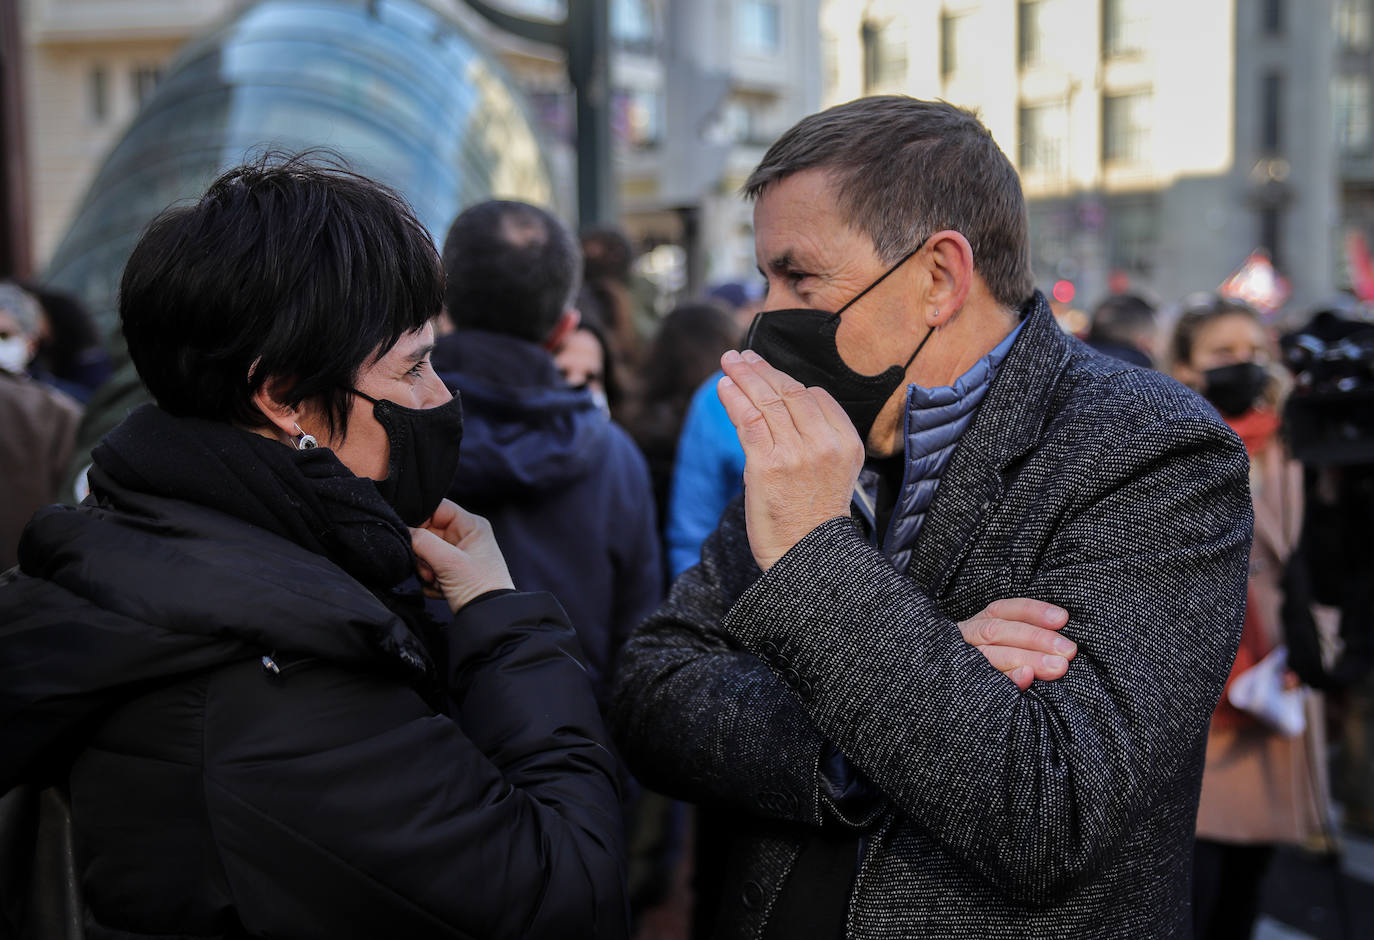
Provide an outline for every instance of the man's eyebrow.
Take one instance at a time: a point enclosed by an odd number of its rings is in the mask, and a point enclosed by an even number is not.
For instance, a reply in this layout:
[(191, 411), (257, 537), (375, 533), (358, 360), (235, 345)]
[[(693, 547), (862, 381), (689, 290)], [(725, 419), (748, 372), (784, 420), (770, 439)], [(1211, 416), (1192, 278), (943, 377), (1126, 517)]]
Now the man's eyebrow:
[[(773, 271), (777, 273), (784, 273), (791, 270), (795, 267), (795, 260), (791, 249), (789, 249), (769, 260), (768, 267)], [(765, 272), (759, 271), (762, 275)]]

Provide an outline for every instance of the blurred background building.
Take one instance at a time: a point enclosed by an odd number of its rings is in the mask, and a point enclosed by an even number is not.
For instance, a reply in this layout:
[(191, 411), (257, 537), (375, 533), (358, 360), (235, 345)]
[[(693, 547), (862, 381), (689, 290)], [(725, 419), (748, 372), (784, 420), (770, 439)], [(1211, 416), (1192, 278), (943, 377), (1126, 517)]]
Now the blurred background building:
[[(642, 263), (666, 291), (754, 277), (750, 212), (736, 192), (771, 140), (805, 113), (864, 94), (897, 91), (976, 107), (1022, 174), (1030, 206), (1035, 270), (1042, 287), (1088, 304), (1109, 290), (1133, 288), (1167, 299), (1215, 285), (1260, 246), (1292, 285), (1294, 306), (1308, 305), (1349, 284), (1349, 235), (1374, 235), (1374, 0), (609, 0), (609, 90), (614, 216), (647, 254)], [(104, 159), (190, 42), (252, 4), (254, 0), (0, 0), (0, 126), (4, 126), (4, 215), (8, 242), (22, 241), (26, 266), (37, 273), (48, 267)], [(499, 60), (531, 122), (551, 180), (551, 202), (570, 220), (576, 220), (576, 113), (565, 48), (516, 36), (492, 23), (465, 0), (405, 0), (433, 11), (470, 40), (475, 52)], [(485, 0), (487, 5), (533, 20), (560, 21), (579, 0)], [(318, 0), (352, 8), (389, 9), (393, 0)]]
[(40, 267), (48, 260), (101, 162), (153, 91), (178, 49), (235, 6), (237, 0), (19, 0), (24, 77), (27, 156), (30, 184), (32, 245), (35, 263)]
[[(668, 284), (696, 286), (754, 275), (749, 208), (734, 195), (770, 141), (790, 124), (819, 106), (819, 0), (609, 0), (611, 51), (609, 67), (616, 206), (620, 221), (641, 247), (668, 246), (647, 260)], [(6, 134), (6, 160), (26, 181), (21, 225), (28, 236), (28, 267), (39, 272), (48, 266), (104, 160), (190, 42), (253, 4), (253, 0), (3, 0), (13, 21), (3, 61), (14, 62), (23, 96), (15, 135)], [(575, 111), (563, 48), (521, 38), (493, 25), (462, 0), (428, 0), (427, 5), (504, 64), (530, 109), (553, 180), (552, 202), (570, 219), (575, 219)], [(568, 15), (566, 0), (495, 0), (491, 5), (529, 18), (557, 21)], [(351, 8), (388, 7), (386, 0), (335, 0)]]
[[(696, 286), (755, 277), (750, 208), (737, 197), (738, 189), (773, 139), (798, 119), (818, 109), (821, 98), (819, 0), (610, 0), (610, 76), (615, 178), (620, 221), (640, 247), (667, 246), (659, 266), (669, 270), (680, 262), (680, 279)], [(576, 129), (570, 92), (558, 49), (520, 41), (496, 29), (483, 33), (529, 93), (550, 137), (560, 178), (567, 185)], [(567, 0), (504, 0), (498, 5), (531, 16), (556, 20), (566, 15)]]
[(437, 238), (462, 206), (497, 193), (548, 203), (554, 190), (541, 139), (520, 90), (466, 29), (419, 0), (262, 0), (256, 3), (146, 3), (135, 0), (32, 0), (25, 9), (25, 149), (33, 264), (48, 282), (82, 297), (108, 333), (113, 324), (114, 297), (124, 261), (144, 226), (162, 207), (199, 194), (219, 171), (267, 150), (331, 149), (356, 168), (400, 190)]
[(1167, 299), (1191, 290), (1213, 288), (1257, 247), (1266, 249), (1292, 287), (1295, 306), (1316, 302), (1348, 282), (1343, 237), (1349, 227), (1374, 228), (1374, 140), (1371, 136), (1371, 0), (826, 0), (822, 9), (824, 104), (837, 103), (862, 94), (894, 92), (941, 98), (977, 109), (1021, 172), (1030, 208), (1035, 271), (1045, 291), (1061, 280), (1088, 303), (1114, 288), (1134, 287)]

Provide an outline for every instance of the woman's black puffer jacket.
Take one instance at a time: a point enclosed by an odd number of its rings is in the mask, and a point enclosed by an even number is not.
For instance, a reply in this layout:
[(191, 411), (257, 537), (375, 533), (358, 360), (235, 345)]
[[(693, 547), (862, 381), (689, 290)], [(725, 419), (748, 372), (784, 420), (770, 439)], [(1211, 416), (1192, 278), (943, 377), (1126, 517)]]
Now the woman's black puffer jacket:
[(362, 585), (322, 555), (226, 513), (188, 502), (134, 491), (103, 479), (99, 505), (43, 510), (28, 527), (20, 564), (0, 585), (0, 792), (23, 780), (67, 775), (90, 936), (450, 937), (623, 937), (627, 932), (616, 768), (572, 631), (553, 596), (510, 592), (486, 596), (464, 608), (438, 637), (425, 641)]

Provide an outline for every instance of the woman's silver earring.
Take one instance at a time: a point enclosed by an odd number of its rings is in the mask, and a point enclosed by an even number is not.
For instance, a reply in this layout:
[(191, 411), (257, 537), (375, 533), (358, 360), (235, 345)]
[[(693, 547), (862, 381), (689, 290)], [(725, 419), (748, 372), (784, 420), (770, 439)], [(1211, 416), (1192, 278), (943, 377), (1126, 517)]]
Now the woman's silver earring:
[(295, 443), (296, 449), (303, 451), (318, 447), (318, 441), (314, 436), (302, 431), (298, 424), (294, 424), (299, 435)]

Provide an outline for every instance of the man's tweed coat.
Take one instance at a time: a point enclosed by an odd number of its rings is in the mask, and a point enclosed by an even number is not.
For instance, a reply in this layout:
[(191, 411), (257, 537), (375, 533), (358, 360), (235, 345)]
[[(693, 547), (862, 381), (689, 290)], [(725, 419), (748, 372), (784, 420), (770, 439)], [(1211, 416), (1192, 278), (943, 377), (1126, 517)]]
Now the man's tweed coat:
[[(623, 649), (614, 720), (632, 771), (650, 787), (737, 813), (717, 936), (760, 938), (807, 827), (854, 827), (867, 835), (848, 909), (849, 937), (1136, 938), (1190, 936), (1191, 847), (1208, 723), (1239, 642), (1252, 524), (1246, 456), (1238, 440), (1203, 400), (1166, 377), (1104, 357), (1059, 331), (1041, 294), (1028, 303), (1026, 324), (947, 469), (906, 572), (897, 572), (847, 517), (822, 523), (761, 577), (748, 549), (742, 504), (738, 499), (664, 604)], [(1018, 596), (1054, 601), (1071, 612), (1065, 632), (1080, 648), (1065, 677), (1020, 692), (963, 638), (956, 625), (996, 599)], [(835, 744), (881, 792), (882, 799), (862, 813), (833, 805), (817, 775), (826, 740)]]

